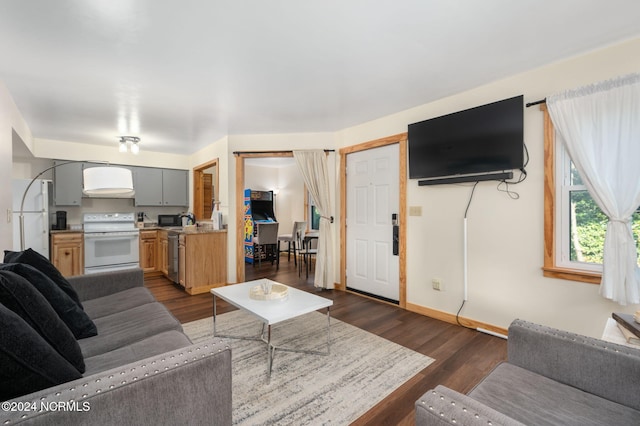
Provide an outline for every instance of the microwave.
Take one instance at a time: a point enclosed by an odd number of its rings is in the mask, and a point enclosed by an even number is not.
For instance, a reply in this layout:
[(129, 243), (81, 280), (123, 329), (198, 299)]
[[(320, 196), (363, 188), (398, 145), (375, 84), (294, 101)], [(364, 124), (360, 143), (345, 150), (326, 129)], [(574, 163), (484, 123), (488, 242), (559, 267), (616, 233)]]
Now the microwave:
[(175, 214), (177, 215), (158, 215), (158, 219), (157, 222), (158, 226), (163, 227), (169, 227), (182, 226), (182, 218), (180, 214)]

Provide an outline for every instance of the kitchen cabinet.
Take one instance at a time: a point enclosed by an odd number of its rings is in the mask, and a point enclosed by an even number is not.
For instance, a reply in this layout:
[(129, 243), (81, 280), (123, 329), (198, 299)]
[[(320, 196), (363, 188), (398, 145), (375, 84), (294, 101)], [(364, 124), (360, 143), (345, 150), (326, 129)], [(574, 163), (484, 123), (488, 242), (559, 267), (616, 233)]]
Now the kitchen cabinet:
[[(92, 162), (75, 162), (59, 161), (55, 160), (53, 165), (61, 165), (54, 169), (54, 195), (53, 202), (55, 206), (82, 206), (82, 198), (88, 198), (83, 193), (83, 171), (85, 168), (100, 167), (107, 167), (107, 164)], [(123, 168), (131, 170), (130, 166), (117, 165), (117, 167)]]
[(188, 206), (188, 171), (186, 170), (163, 169), (162, 172), (163, 198), (163, 206)]
[(158, 235), (158, 269), (167, 277), (169, 272), (168, 269), (168, 231), (164, 230), (157, 231)]
[(227, 275), (227, 234), (226, 230), (211, 232), (181, 233), (179, 237), (179, 282), (190, 295), (209, 292), (211, 288), (220, 287), (226, 285)]
[(52, 263), (60, 272), (63, 276), (67, 277), (84, 274), (84, 254), (83, 233), (79, 232), (65, 232), (61, 233), (51, 233), (51, 259)]
[(135, 202), (135, 206), (188, 206), (188, 170), (165, 169), (144, 167), (133, 167), (134, 176)]
[(54, 169), (54, 205), (59, 206), (80, 206), (82, 202), (82, 197), (83, 181), (82, 176), (83, 162), (63, 164), (67, 161), (54, 161), (54, 165), (61, 165)]
[(145, 273), (154, 272), (158, 270), (158, 262), (159, 258), (158, 251), (158, 230), (140, 230), (140, 243), (139, 252), (140, 266)]

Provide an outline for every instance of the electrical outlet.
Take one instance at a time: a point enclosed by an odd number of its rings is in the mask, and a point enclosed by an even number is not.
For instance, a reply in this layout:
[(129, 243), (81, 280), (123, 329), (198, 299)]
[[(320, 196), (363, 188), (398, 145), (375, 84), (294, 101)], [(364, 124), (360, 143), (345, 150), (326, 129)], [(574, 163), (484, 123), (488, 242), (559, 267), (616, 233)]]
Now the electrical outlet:
[(409, 206), (409, 216), (422, 216), (422, 206)]
[(431, 282), (432, 284), (432, 288), (435, 290), (439, 291), (443, 291), (443, 287), (442, 282), (439, 278), (432, 278)]

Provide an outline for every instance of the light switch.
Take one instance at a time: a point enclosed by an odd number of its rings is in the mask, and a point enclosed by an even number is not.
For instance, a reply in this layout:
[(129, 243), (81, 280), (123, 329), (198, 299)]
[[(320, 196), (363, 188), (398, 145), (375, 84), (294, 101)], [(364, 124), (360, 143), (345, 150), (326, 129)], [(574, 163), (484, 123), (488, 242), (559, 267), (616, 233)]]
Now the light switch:
[(409, 215), (412, 216), (422, 216), (422, 207), (420, 206), (409, 206)]

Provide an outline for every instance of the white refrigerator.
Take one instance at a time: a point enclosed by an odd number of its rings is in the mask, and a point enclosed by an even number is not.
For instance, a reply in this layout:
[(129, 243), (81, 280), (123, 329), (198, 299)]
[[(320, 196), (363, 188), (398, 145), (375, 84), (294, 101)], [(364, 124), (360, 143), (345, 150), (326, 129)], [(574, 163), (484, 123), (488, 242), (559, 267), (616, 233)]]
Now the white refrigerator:
[[(49, 216), (51, 180), (37, 179), (31, 186), (25, 198), (23, 211), (24, 219), (24, 230), (25, 240), (24, 249), (31, 248), (49, 259)], [(13, 251), (20, 251), (20, 209), (23, 194), (31, 179), (15, 179), (12, 181), (13, 205)]]

